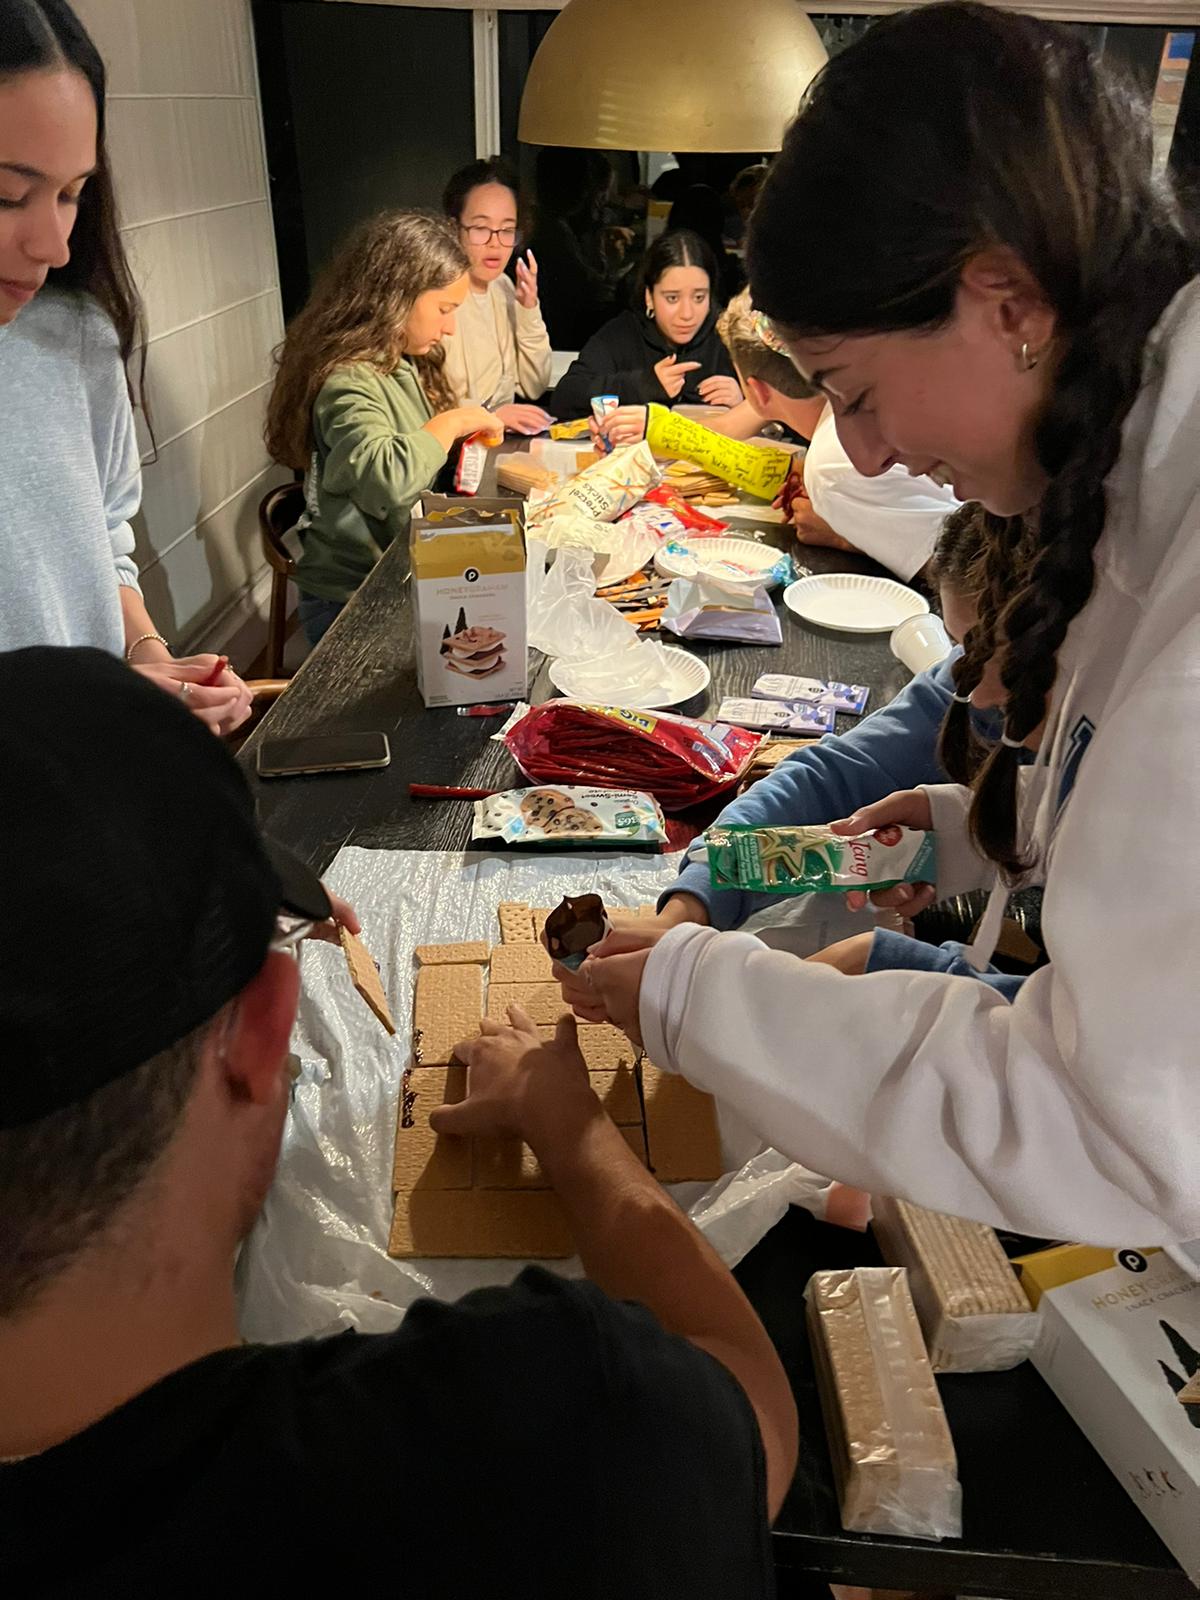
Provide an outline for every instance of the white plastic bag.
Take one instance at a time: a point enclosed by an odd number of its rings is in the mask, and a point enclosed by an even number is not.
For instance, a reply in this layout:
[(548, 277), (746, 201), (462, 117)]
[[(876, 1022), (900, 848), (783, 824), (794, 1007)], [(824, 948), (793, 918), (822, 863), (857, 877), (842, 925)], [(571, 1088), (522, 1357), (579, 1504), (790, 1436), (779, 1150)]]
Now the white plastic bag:
[(529, 541), (529, 569), (540, 569), (528, 583), (528, 643), (556, 661), (555, 684), (576, 699), (619, 705), (631, 698), (645, 699), (672, 681), (672, 672), (661, 643), (642, 639), (633, 625), (608, 603), (595, 597), (596, 581), (590, 552), (568, 548), (560, 550), (552, 567), (545, 573), (538, 540)]

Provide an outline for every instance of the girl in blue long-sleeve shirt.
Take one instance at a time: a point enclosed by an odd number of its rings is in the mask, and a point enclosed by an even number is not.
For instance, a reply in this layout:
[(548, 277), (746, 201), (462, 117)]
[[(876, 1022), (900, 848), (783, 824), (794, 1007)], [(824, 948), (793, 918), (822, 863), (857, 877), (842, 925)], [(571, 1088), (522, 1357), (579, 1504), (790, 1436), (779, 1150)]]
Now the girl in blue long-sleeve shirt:
[[(843, 818), (899, 790), (947, 781), (937, 758), (938, 733), (955, 689), (951, 667), (958, 650), (945, 662), (916, 676), (893, 700), (845, 734), (828, 737), (791, 755), (722, 812), (719, 821), (761, 827), (784, 825), (819, 825)], [(665, 922), (703, 921), (723, 931), (738, 928), (760, 909), (778, 903), (778, 897), (712, 887), (706, 861), (685, 857), (678, 879), (662, 896), (657, 909)], [(976, 588), (972, 577), (981, 552), (975, 507), (967, 507), (948, 518), (932, 562), (948, 630), (959, 638), (974, 619)], [(995, 971), (977, 972), (964, 957), (961, 943), (933, 946), (890, 929), (874, 929), (864, 971), (912, 967), (980, 977), (1011, 999), (1023, 980)], [(988, 732), (987, 707), (1004, 698), (999, 681), (981, 684), (974, 697), (980, 733)]]

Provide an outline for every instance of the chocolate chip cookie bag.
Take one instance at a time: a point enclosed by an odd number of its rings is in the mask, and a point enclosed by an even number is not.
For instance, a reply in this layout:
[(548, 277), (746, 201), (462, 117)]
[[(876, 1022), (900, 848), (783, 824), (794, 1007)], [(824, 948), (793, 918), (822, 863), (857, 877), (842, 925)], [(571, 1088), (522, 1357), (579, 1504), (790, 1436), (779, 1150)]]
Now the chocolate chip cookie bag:
[(555, 785), (511, 790), (475, 802), (472, 843), (546, 847), (562, 849), (608, 847), (662, 849), (668, 840), (662, 810), (650, 795), (638, 792)]

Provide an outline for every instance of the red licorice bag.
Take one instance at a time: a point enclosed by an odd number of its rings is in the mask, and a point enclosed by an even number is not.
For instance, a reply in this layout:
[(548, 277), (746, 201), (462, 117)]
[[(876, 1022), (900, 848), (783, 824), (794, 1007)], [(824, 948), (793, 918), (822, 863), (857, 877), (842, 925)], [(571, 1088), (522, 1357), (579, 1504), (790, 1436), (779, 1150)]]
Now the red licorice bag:
[(648, 791), (666, 808), (678, 811), (719, 795), (737, 783), (765, 736), (743, 729), (661, 713), (554, 700), (533, 707), (501, 736), (523, 772), (538, 783), (559, 782)]

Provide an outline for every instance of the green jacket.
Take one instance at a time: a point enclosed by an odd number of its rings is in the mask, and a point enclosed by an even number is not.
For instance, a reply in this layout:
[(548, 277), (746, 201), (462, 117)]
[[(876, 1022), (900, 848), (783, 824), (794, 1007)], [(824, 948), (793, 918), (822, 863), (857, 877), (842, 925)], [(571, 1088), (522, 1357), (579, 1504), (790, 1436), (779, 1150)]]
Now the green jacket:
[(315, 448), (306, 484), (307, 513), (301, 527), (303, 550), (297, 565), (297, 585), (304, 594), (347, 601), (396, 537), (406, 538), (413, 504), (432, 484), (447, 458), (444, 448), (423, 428), (433, 414), (412, 365), (406, 360), (390, 375), (364, 362), (335, 369), (320, 390), (313, 408)]

